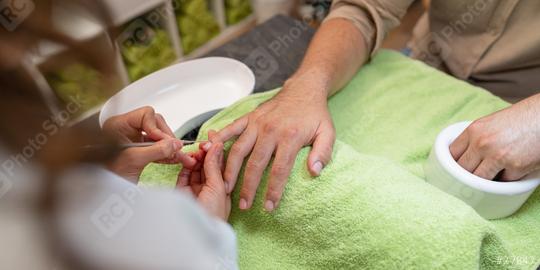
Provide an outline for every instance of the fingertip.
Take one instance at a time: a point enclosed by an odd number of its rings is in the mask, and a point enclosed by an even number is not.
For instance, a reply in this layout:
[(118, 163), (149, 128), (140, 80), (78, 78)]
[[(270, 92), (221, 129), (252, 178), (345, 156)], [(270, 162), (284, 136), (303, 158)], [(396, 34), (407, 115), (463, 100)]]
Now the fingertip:
[(239, 209), (243, 210), (247, 210), (248, 208), (247, 200), (243, 198), (241, 198), (239, 202)]
[(208, 141), (209, 142), (205, 142), (201, 144), (202, 148), (202, 150), (206, 151), (207, 152), (211, 149), (212, 145), (212, 142)]
[(322, 162), (317, 160), (318, 161), (313, 162), (309, 167), (310, 174), (315, 177), (320, 175), (324, 167), (324, 166)]
[(218, 135), (217, 131), (216, 131), (212, 129), (213, 130), (209, 130), (208, 133), (208, 137), (211, 142), (214, 142), (216, 138)]
[(189, 155), (185, 154), (181, 152), (177, 152), (176, 157), (175, 159), (180, 161), (181, 164), (182, 162), (182, 166), (188, 168), (192, 168), (196, 165), (197, 161), (196, 159)]
[(265, 201), (264, 207), (267, 212), (271, 212), (273, 211), (275, 206), (274, 202), (270, 200), (266, 200), (266, 203)]

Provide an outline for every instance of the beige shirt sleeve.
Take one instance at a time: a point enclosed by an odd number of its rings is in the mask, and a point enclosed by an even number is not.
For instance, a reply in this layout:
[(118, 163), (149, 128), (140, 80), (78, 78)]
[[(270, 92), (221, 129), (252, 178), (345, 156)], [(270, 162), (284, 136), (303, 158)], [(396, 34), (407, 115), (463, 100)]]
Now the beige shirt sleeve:
[(325, 20), (326, 21), (336, 18), (341, 18), (349, 20), (357, 27), (363, 36), (370, 55), (373, 55), (381, 45), (387, 33), (393, 28), (399, 25), (401, 19), (405, 14), (409, 6), (412, 4), (413, 0), (334, 0), (331, 9), (330, 13)]

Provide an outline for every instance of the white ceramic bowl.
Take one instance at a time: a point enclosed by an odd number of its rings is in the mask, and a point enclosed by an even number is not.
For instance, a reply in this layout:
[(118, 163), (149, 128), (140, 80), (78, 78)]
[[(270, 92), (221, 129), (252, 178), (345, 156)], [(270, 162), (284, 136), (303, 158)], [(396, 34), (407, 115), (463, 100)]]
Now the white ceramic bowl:
[(219, 110), (232, 104), (242, 98), (252, 93), (255, 83), (255, 78), (253, 73), (245, 64), (233, 59), (221, 57), (208, 57), (179, 63), (153, 73), (133, 83), (122, 90), (108, 100), (103, 107), (99, 116), (100, 126), (110, 117), (128, 112), (144, 106), (151, 106), (159, 113), (163, 115), (168, 125), (176, 132), (176, 136), (181, 137), (208, 119)]
[(454, 140), (469, 126), (471, 122), (461, 122), (449, 126), (442, 131), (438, 136), (432, 149), (424, 169), (427, 182), (452, 195), (462, 200), (475, 209), (478, 214), (487, 219), (495, 219), (507, 217), (515, 212), (519, 209), (540, 183), (540, 172), (535, 172), (528, 175), (523, 180), (510, 182), (500, 182), (488, 180), (474, 175), (463, 168), (452, 158), (449, 147)]

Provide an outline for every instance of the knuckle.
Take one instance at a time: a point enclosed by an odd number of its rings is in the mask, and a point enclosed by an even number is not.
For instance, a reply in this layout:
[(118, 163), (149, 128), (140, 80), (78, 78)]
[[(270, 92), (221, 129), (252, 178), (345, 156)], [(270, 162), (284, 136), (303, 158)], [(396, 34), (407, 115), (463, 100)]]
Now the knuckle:
[(154, 114), (155, 112), (153, 107), (149, 106), (145, 106), (140, 109), (145, 113)]
[(273, 175), (279, 178), (286, 177), (287, 175), (287, 167), (283, 165), (279, 165), (276, 164), (272, 167), (271, 171), (271, 175)]
[(234, 173), (233, 170), (237, 169), (235, 168), (230, 167), (232, 166), (228, 166), (223, 174), (224, 179), (228, 181), (236, 181), (236, 178)]
[[(249, 123), (256, 123), (259, 118), (260, 115), (259, 114), (257, 111), (255, 111), (253, 112), (248, 115), (247, 114), (247, 119)], [(238, 119), (240, 122), (242, 118), (239, 118), (241, 119)]]
[(252, 159), (254, 158), (250, 159), (246, 165), (246, 171), (262, 170), (264, 168), (264, 164), (263, 164), (262, 160), (258, 159)]
[(326, 158), (330, 158), (330, 157), (332, 154), (333, 150), (333, 146), (331, 145), (326, 145), (322, 147), (322, 151), (324, 152), (320, 153)]
[(493, 137), (485, 134), (481, 134), (475, 141), (475, 146), (478, 150), (485, 151), (491, 150), (495, 145), (496, 142)]
[(333, 129), (330, 134), (329, 137), (331, 139), (332, 143), (335, 142), (336, 138), (336, 133), (335, 129)]
[(232, 156), (242, 156), (244, 151), (243, 150), (243, 146), (241, 144), (237, 143), (236, 143), (231, 147), (230, 154)]
[(467, 132), (471, 134), (471, 135), (480, 134), (484, 129), (484, 123), (482, 119), (479, 119), (471, 123), (467, 129)]
[(243, 121), (243, 117), (239, 118), (238, 118), (233, 121), (229, 126), (234, 126), (238, 125)]
[(159, 149), (160, 152), (163, 157), (167, 157), (171, 155), (172, 153), (170, 145), (166, 144), (160, 144)]
[(499, 148), (493, 152), (492, 159), (496, 162), (500, 164), (504, 164), (506, 162), (507, 156), (507, 150), (504, 148)]
[(299, 128), (295, 127), (290, 127), (286, 129), (285, 128), (284, 135), (288, 138), (293, 138), (300, 134), (298, 133), (300, 132)]
[(267, 122), (262, 124), (262, 129), (263, 133), (268, 134), (273, 134), (277, 130), (278, 126), (275, 122)]
[(525, 170), (526, 166), (521, 160), (520, 160), (515, 159), (508, 162), (506, 167), (512, 171), (521, 172)]
[(267, 191), (267, 198), (271, 200), (276, 201), (276, 202), (281, 199), (282, 192), (278, 187), (270, 186)]
[(256, 181), (250, 181), (248, 180), (243, 183), (240, 193), (240, 196), (248, 199), (252, 197), (252, 196), (256, 191), (257, 187), (257, 183), (254, 182)]

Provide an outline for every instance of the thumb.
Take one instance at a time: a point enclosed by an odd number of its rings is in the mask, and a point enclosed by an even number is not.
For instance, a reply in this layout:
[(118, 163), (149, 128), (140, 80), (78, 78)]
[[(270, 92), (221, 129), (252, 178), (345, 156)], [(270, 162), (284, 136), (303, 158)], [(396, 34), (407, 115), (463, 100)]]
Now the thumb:
[(316, 137), (314, 141), (312, 149), (308, 157), (308, 165), (309, 171), (312, 176), (319, 176), (323, 168), (330, 162), (332, 154), (335, 137), (335, 131), (331, 125), (330, 127), (324, 128)]
[(158, 161), (166, 159), (170, 159), (175, 158), (176, 154), (182, 147), (182, 142), (176, 139), (166, 139), (156, 142), (154, 145), (146, 147), (132, 148), (126, 150), (131, 158), (132, 162), (144, 166), (149, 163)]

